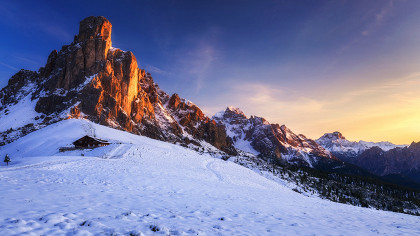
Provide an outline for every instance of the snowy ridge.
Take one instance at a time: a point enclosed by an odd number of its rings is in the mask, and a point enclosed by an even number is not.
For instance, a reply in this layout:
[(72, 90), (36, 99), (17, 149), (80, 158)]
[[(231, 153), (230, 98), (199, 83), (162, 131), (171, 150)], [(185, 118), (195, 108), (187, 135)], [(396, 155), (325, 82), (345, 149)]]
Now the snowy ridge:
[(263, 118), (254, 116), (248, 117), (238, 108), (232, 107), (228, 107), (225, 111), (219, 112), (212, 118), (217, 122), (225, 125), (227, 135), (232, 138), (235, 148), (256, 155), (262, 154), (263, 156), (280, 158), (290, 162), (307, 165), (311, 167), (321, 158), (328, 159), (335, 159), (330, 153), (315, 142), (307, 138), (303, 135), (296, 135), (289, 129), (285, 125), (271, 124)]
[(0, 121), (1, 125), (0, 128), (0, 132), (3, 132), (9, 129), (16, 129), (24, 126), (28, 124), (36, 122), (35, 118), (41, 115), (34, 110), (35, 105), (38, 100), (31, 100), (32, 94), (27, 94), (24, 98), (20, 99), (18, 103), (12, 106), (8, 106), (5, 110), (0, 111)]
[[(76, 87), (69, 90), (57, 89), (51, 92), (46, 91), (39, 87), (39, 81), (35, 81), (39, 78), (31, 78), (35, 72), (21, 70), (17, 75), (20, 73), (24, 74), (23, 79), (19, 76), (16, 82), (15, 94), (9, 97), (9, 102), (3, 106), (0, 107), (0, 122), (2, 125), (0, 128), (0, 146), (15, 140), (29, 133), (46, 126), (59, 120), (70, 118), (71, 109), (78, 106), (79, 102), (76, 103), (59, 113), (51, 115), (47, 119), (45, 114), (36, 112), (36, 105), (40, 98), (44, 97), (51, 93), (57, 96), (65, 96), (70, 92), (79, 92), (87, 86), (95, 78), (96, 74), (85, 78), (85, 81)], [(4, 87), (1, 92), (7, 93)], [(24, 86), (19, 86), (18, 84), (23, 82)], [(83, 117), (84, 113), (81, 113), (81, 117)], [(45, 81), (40, 82), (44, 83)]]
[(255, 155), (261, 154), (253, 148), (251, 144), (252, 140), (246, 134), (252, 127), (252, 123), (239, 108), (234, 107), (230, 106), (225, 110), (227, 111), (222, 111), (215, 114), (212, 118), (218, 122), (220, 122), (224, 124), (226, 128), (226, 134), (233, 139), (234, 144), (235, 148), (236, 148), (247, 153)]
[[(25, 136), (14, 142), (0, 148), (0, 154), (10, 153), (12, 161), (8, 167), (0, 166), (1, 185), (0, 224), (2, 235), (32, 234), (41, 235), (184, 235), (297, 235), (320, 234), (349, 234), (365, 235), (372, 234), (415, 235), (420, 233), (418, 217), (339, 204), (313, 197), (306, 197), (233, 162), (225, 161), (178, 146), (98, 125), (88, 121), (71, 119), (59, 122)], [(61, 153), (57, 151), (60, 146), (70, 143), (93, 129), (97, 137), (112, 142), (111, 146)]]
[(387, 151), (399, 147), (405, 147), (408, 145), (396, 145), (389, 142), (376, 142), (378, 143), (373, 142), (359, 141), (360, 142), (351, 141), (347, 140), (340, 132), (335, 132), (331, 133), (326, 133), (320, 138), (315, 141), (326, 149), (333, 153), (345, 155), (345, 156), (350, 158), (355, 157), (363, 152), (368, 149), (374, 147), (378, 147), (385, 151)]
[[(1, 92), (5, 94), (13, 94), (7, 98), (0, 99), (1, 102), (5, 101), (5, 104), (0, 107), (0, 121), (2, 125), (0, 128), (0, 146), (7, 144), (29, 133), (49, 125), (60, 120), (71, 118), (84, 118), (88, 119), (91, 118), (80, 110), (81, 100), (77, 97), (83, 90), (88, 89), (97, 82), (98, 73), (88, 76), (78, 84), (67, 90), (63, 88), (55, 88), (50, 91), (42, 86), (50, 77), (40, 81), (39, 74), (35, 72), (22, 70), (15, 75), (16, 79), (12, 78), (10, 84), (17, 83), (13, 87), (9, 86), (2, 89)], [(153, 105), (154, 116), (144, 116), (144, 122), (150, 126), (155, 126), (158, 130), (155, 129), (153, 133), (161, 136), (156, 138), (160, 138), (172, 142), (177, 142), (182, 144), (182, 138), (187, 138), (196, 141), (187, 145), (194, 150), (198, 148), (208, 151), (219, 152), (219, 150), (205, 140), (201, 140), (195, 137), (186, 131), (186, 127), (180, 124), (180, 120), (191, 113), (195, 112), (194, 108), (200, 110), (193, 103), (185, 99), (180, 99), (186, 104), (188, 109), (173, 111), (168, 108), (168, 104), (169, 96), (155, 84), (149, 74), (142, 81), (142, 89), (149, 91), (155, 89), (159, 97)], [(67, 102), (63, 103), (64, 107), (61, 111), (48, 114), (35, 112), (38, 101), (51, 95), (63, 98), (70, 96), (76, 98)], [(111, 128), (124, 129), (115, 117), (111, 117), (105, 120)], [(198, 128), (202, 121), (193, 121), (194, 128)], [(142, 101), (138, 97), (135, 102), (141, 105)], [(133, 126), (140, 125), (130, 120), (130, 122)], [(128, 114), (122, 109), (121, 113), (128, 117)], [(72, 114), (74, 110), (78, 110), (76, 114)], [(101, 107), (106, 111), (107, 107)], [(166, 103), (164, 106), (161, 101)]]
[(372, 142), (360, 141), (358, 142), (368, 148), (374, 147), (378, 147), (385, 151), (389, 151), (390, 150), (398, 147), (401, 148), (409, 146), (407, 145), (397, 145), (390, 142)]

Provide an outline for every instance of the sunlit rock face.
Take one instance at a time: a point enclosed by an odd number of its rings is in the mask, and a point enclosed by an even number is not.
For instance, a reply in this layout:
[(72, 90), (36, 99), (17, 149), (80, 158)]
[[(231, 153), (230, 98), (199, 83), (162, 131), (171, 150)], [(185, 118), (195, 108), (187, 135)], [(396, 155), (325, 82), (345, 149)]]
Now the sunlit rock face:
[[(102, 123), (116, 122), (125, 129), (133, 131), (134, 125), (131, 121), (132, 114), (136, 123), (141, 123), (144, 117), (154, 118), (154, 108), (147, 96), (140, 88), (141, 80), (146, 80), (146, 73), (138, 68), (137, 60), (132, 53), (112, 48), (111, 34), (113, 25), (104, 17), (88, 17), (80, 22), (79, 34), (71, 44), (63, 47), (59, 52), (53, 50), (48, 59), (45, 68), (41, 68), (40, 75), (45, 78), (46, 82), (42, 89), (48, 93), (41, 98), (36, 107), (36, 111), (48, 114), (56, 112), (63, 108), (68, 108), (63, 103), (69, 105), (77, 103), (81, 112)], [(64, 94), (56, 94), (60, 90)], [(62, 97), (57, 100), (57, 96)]]
[[(131, 132), (166, 141), (177, 142), (187, 145), (191, 144), (201, 146), (200, 141), (203, 140), (224, 151), (232, 154), (236, 152), (226, 134), (224, 126), (219, 125), (204, 115), (200, 108), (176, 95), (170, 96), (163, 91), (155, 84), (151, 75), (140, 68), (133, 53), (112, 47), (111, 35), (112, 31), (112, 25), (104, 16), (95, 17), (91, 16), (80, 22), (79, 34), (75, 36), (71, 44), (63, 46), (60, 51), (55, 50), (50, 53), (45, 67), (40, 68), (39, 72), (21, 72), (14, 77), (23, 84), (28, 83), (35, 83), (32, 93), (32, 100), (37, 100), (35, 111), (49, 117), (49, 121), (53, 122), (65, 118), (85, 118), (99, 123)], [(2, 90), (0, 95), (8, 93), (17, 93), (11, 85)]]

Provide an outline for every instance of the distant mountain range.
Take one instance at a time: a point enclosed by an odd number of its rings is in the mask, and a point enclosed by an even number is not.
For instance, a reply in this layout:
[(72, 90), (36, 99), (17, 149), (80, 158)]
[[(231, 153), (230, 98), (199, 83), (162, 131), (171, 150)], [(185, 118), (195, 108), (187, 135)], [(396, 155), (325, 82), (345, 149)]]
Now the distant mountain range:
[(395, 145), (389, 142), (378, 142), (378, 143), (362, 141), (354, 142), (348, 140), (339, 132), (325, 134), (320, 138), (315, 141), (329, 151), (335, 156), (341, 160), (362, 168), (376, 175), (383, 176), (390, 178), (398, 178), (403, 181), (408, 180), (420, 182), (420, 142), (418, 143), (413, 142), (411, 145)]
[(370, 142), (362, 141), (356, 142), (347, 140), (340, 132), (335, 132), (331, 133), (327, 133), (315, 141), (335, 155), (337, 157), (344, 161), (350, 161), (355, 158), (363, 152), (368, 149), (374, 147), (378, 147), (383, 150), (387, 151), (394, 148), (400, 147), (404, 147), (407, 145), (396, 145), (389, 142)]
[(129, 51), (113, 48), (111, 39), (112, 25), (105, 17), (88, 17), (80, 22), (79, 33), (70, 44), (62, 47), (60, 51), (51, 51), (45, 66), (36, 71), (22, 70), (16, 73), (0, 92), (0, 146), (14, 141), (27, 134), (61, 120), (72, 118), (85, 119), (114, 128), (168, 142), (175, 143), (200, 151), (218, 152), (224, 155), (250, 155), (274, 161), (279, 160), (290, 163), (328, 170), (340, 169), (348, 173), (362, 174), (366, 170), (379, 176), (398, 175), (420, 182), (420, 143), (414, 143), (407, 147), (394, 145), (390, 143), (350, 142), (337, 132), (327, 134), (315, 141), (301, 134), (296, 134), (284, 125), (272, 124), (262, 117), (253, 116), (248, 117), (238, 108), (230, 107), (210, 118), (205, 115), (200, 108), (188, 100), (180, 98), (177, 94), (170, 95), (160, 89), (148, 72), (138, 67), (136, 57)]

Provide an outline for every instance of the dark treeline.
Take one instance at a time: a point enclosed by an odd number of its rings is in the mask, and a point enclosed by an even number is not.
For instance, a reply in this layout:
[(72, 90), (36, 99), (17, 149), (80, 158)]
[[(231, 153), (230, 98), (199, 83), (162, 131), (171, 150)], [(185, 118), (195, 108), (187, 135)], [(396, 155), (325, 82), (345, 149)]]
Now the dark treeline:
[(415, 215), (420, 216), (420, 190), (413, 188), (402, 186), (387, 182), (377, 177), (367, 176), (362, 176), (332, 172), (334, 171), (318, 170), (313, 168), (290, 164), (274, 159), (260, 159), (250, 158), (247, 160), (235, 160), (239, 164), (265, 171), (269, 171), (275, 176), (294, 183), (299, 187), (292, 189), (295, 191), (319, 195), (322, 198), (345, 204), (349, 204), (357, 206), (374, 208), (380, 210), (390, 211)]

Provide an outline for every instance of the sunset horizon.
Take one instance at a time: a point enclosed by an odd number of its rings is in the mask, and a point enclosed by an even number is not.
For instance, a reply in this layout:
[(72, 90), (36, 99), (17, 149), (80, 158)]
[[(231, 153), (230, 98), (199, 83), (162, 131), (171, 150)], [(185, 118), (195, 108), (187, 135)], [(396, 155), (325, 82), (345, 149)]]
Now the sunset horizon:
[[(229, 106), (239, 107), (247, 115), (262, 116), (272, 123), (284, 124), (296, 132), (316, 140), (325, 133), (339, 131), (350, 141), (387, 141), (397, 144), (408, 144), (420, 141), (420, 94), (420, 68), (420, 32), (416, 30), (419, 26), (420, 16), (415, 13), (420, 3), (413, 1), (390, 1), (364, 1), (319, 1), (315, 4), (303, 1), (267, 1), (263, 3), (243, 1), (239, 5), (234, 1), (225, 4), (219, 8), (216, 3), (196, 3), (190, 0), (175, 4), (170, 2), (143, 2), (126, 9), (124, 3), (116, 5), (114, 10), (101, 5), (94, 7), (87, 3), (86, 9), (78, 10), (79, 1), (62, 3), (44, 2), (39, 3), (6, 1), (0, 8), (3, 17), (0, 21), (6, 35), (10, 36), (0, 47), (4, 53), (0, 58), (0, 86), (5, 87), (8, 79), (20, 69), (38, 70), (47, 60), (48, 52), (72, 41), (76, 23), (82, 18), (92, 15), (108, 17), (117, 30), (113, 32), (114, 47), (132, 51), (137, 58), (139, 66), (150, 72), (162, 89), (170, 93), (176, 93), (198, 105), (209, 117)], [(64, 10), (78, 9), (71, 15), (66, 15)], [(52, 36), (47, 40), (44, 35)]]

